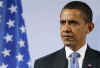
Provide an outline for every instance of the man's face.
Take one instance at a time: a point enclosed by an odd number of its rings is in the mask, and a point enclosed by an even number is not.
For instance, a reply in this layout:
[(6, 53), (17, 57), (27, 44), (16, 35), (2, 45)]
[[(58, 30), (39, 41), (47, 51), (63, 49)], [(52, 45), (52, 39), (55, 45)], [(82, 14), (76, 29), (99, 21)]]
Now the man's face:
[(61, 14), (60, 21), (60, 27), (61, 37), (63, 41), (64, 45), (70, 46), (73, 47), (79, 47), (85, 44), (85, 40), (86, 36), (89, 31), (89, 27), (87, 26), (90, 24), (86, 23), (86, 21), (84, 19), (82, 15), (82, 13), (80, 13), (80, 11), (76, 9), (63, 9)]

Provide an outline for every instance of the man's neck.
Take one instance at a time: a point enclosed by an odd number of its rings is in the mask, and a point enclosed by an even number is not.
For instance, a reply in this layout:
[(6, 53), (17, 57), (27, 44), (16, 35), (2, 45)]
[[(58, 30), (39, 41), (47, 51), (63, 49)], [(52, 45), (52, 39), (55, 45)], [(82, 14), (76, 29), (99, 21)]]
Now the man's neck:
[(76, 51), (83, 47), (86, 43), (86, 41), (83, 41), (82, 43), (70, 46), (68, 46), (71, 50)]

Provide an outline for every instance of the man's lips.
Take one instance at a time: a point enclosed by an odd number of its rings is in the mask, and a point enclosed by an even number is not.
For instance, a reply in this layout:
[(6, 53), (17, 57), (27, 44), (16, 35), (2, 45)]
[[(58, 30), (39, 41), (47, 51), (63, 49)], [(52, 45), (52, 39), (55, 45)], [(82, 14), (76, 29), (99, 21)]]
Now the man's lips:
[(72, 39), (74, 37), (72, 36), (61, 36), (65, 39)]

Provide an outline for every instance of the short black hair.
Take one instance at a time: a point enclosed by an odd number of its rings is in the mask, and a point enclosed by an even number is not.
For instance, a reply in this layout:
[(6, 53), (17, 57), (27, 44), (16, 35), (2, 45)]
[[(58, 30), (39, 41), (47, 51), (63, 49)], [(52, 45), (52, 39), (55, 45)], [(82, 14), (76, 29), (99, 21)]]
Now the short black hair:
[(62, 10), (65, 9), (77, 9), (84, 13), (86, 18), (86, 21), (91, 22), (92, 22), (93, 14), (91, 8), (85, 3), (81, 1), (72, 1), (68, 3), (62, 8)]

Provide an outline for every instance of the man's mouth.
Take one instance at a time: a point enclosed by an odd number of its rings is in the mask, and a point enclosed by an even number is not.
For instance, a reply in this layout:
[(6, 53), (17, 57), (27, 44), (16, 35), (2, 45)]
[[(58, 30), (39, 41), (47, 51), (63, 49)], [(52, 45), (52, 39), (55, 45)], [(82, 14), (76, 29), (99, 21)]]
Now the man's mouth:
[(73, 36), (61, 36), (65, 39), (73, 39)]

